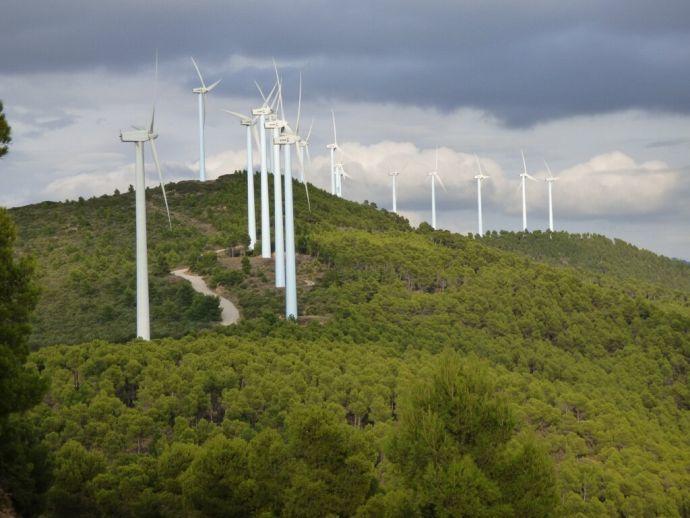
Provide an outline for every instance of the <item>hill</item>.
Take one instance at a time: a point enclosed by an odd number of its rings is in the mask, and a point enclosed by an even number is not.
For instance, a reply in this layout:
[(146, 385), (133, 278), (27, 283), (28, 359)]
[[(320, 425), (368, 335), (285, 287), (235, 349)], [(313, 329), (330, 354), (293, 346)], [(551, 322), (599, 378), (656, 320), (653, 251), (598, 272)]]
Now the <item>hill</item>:
[[(445, 515), (530, 516), (686, 516), (690, 508), (690, 384), (690, 316), (686, 306), (664, 299), (650, 300), (610, 273), (600, 273), (603, 283), (570, 267), (557, 267), (487, 245), (486, 241), (421, 226), (412, 230), (405, 220), (367, 205), (353, 204), (313, 189), (311, 214), (299, 196), (300, 307), (309, 317), (297, 323), (280, 320), (281, 295), (270, 288), (270, 269), (257, 257), (247, 262), (207, 252), (242, 241), (243, 179), (238, 175), (201, 185), (192, 181), (170, 187), (177, 239), (166, 236), (163, 217), (152, 216), (153, 248), (167, 263), (157, 281), (175, 287), (164, 271), (185, 262), (236, 296), (245, 317), (236, 327), (198, 331), (183, 337), (112, 344), (98, 339), (77, 345), (44, 346), (29, 357), (29, 366), (50, 381), (49, 395), (27, 417), (55, 466), (46, 504), (49, 515), (280, 515), (441, 516)], [(82, 269), (104, 228), (110, 228), (108, 242), (133, 243), (133, 224), (119, 236), (112, 213), (133, 214), (131, 195), (59, 204), (69, 222), (79, 217), (92, 246), (73, 236), (71, 242), (83, 256), (69, 267)], [(24, 250), (40, 250), (45, 222), (59, 219), (44, 205), (14, 211), (45, 211), (39, 223), (28, 212), (18, 215)], [(44, 279), (67, 252), (41, 259)], [(107, 203), (116, 204), (107, 218), (97, 218)], [(51, 321), (45, 321), (43, 336), (53, 340)], [(71, 234), (57, 224), (53, 231), (68, 238)], [(174, 311), (189, 310), (181, 300)]]
[(520, 232), (494, 231), (486, 234), (482, 239), (485, 244), (504, 250), (524, 254), (536, 260), (556, 266), (571, 267), (585, 273), (591, 274), (599, 280), (611, 277), (620, 283), (636, 289), (649, 298), (665, 298), (687, 303), (690, 293), (690, 264), (685, 261), (664, 257), (621, 240), (595, 234), (573, 234), (565, 232)]
[[(33, 348), (56, 343), (78, 343), (98, 338), (118, 342), (135, 338), (135, 303), (134, 192), (57, 203), (49, 202), (12, 209), (11, 213), (19, 230), (19, 252), (33, 255), (37, 261), (43, 289), (36, 312), (30, 344)], [(179, 336), (214, 325), (220, 315), (215, 299), (196, 294), (188, 284), (169, 275), (171, 269), (184, 266), (197, 266), (203, 270), (204, 261), (214, 261), (203, 253), (246, 243), (246, 180), (240, 174), (223, 177), (213, 183), (183, 182), (168, 185), (167, 192), (173, 223), (171, 231), (168, 227), (160, 189), (147, 189), (147, 198), (152, 337)], [(303, 187), (295, 192), (295, 215), (301, 223), (298, 238), (302, 244), (313, 228), (328, 226), (385, 230), (394, 228), (409, 229), (405, 220), (368, 206), (345, 202), (313, 188), (310, 213)], [(252, 306), (264, 304), (269, 308), (279, 303), (273, 290), (266, 291), (246, 290), (245, 311), (252, 315)], [(270, 272), (270, 264), (263, 265), (256, 268)]]

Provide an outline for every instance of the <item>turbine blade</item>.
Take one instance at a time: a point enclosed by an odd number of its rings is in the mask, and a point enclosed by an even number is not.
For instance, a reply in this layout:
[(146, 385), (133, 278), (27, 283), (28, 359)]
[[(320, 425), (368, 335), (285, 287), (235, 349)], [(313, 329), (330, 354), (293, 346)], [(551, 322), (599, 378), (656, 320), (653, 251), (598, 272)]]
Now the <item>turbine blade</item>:
[(337, 135), (336, 124), (335, 119), (334, 110), (331, 110), (332, 114), (333, 130), (334, 139), (334, 143), (338, 148), (337, 141)]
[[(435, 154), (435, 172), (438, 172), (438, 147), (436, 147)], [(440, 182), (440, 179), (439, 180)]]
[(299, 78), (299, 83), (298, 104), (297, 115), (295, 128), (295, 132), (299, 135), (300, 123), (301, 113), (302, 91), (302, 75), (300, 71)]
[(306, 137), (304, 140), (308, 143), (312, 132), (314, 121), (313, 117)]
[(526, 162), (524, 152), (525, 151), (521, 150), (521, 154), (523, 163), (523, 171), (526, 175), (527, 173)]
[(307, 157), (308, 162), (311, 164), (311, 159), (309, 149), (309, 147), (308, 142), (306, 146), (305, 145), (305, 150)]
[(447, 192), (447, 190), (440, 176), (441, 175), (436, 174), (434, 175), (445, 192)]
[(198, 76), (200, 80), (203, 87), (206, 88), (204, 81), (199, 68), (194, 58), (192, 56), (191, 58), (192, 62), (196, 70)]
[(207, 92), (209, 92), (213, 90), (222, 80), (223, 79), (220, 79), (208, 87), (206, 88)]
[(311, 212), (311, 207), (309, 194), (308, 183), (305, 178), (304, 184), (306, 197), (308, 205), (308, 210), (310, 214)]
[(256, 149), (260, 151), (260, 139), (258, 131), (255, 124), (253, 124), (252, 127), (252, 134), (253, 136)]
[(544, 158), (544, 163), (547, 169), (548, 174), (549, 176), (549, 178), (553, 178), (553, 175), (549, 166), (546, 160)]
[(276, 94), (276, 100), (277, 98), (277, 88), (278, 84), (274, 82), (274, 84), (266, 99), (265, 100), (265, 105), (268, 106), (270, 101), (271, 106), (273, 103), (272, 99)]
[(278, 94), (280, 114), (281, 119), (285, 121), (284, 112), (283, 101), (282, 90), (282, 86), (277, 66), (275, 59), (273, 59), (273, 63), (278, 87)]
[(265, 104), (267, 103), (267, 99), (262, 90), (260, 86), (257, 81), (253, 81), (256, 86)]
[(241, 113), (225, 109), (220, 110), (223, 111), (236, 117), (240, 119), (241, 120), (251, 119), (251, 117), (246, 115), (241, 114)]
[(154, 110), (157, 101), (158, 89), (158, 49), (155, 50), (154, 79), (154, 101), (153, 99)]
[(158, 174), (160, 184), (162, 191), (165, 206), (170, 230), (172, 230), (171, 218), (163, 179), (162, 172), (159, 160), (155, 143), (155, 139), (151, 138), (149, 141), (151, 145), (152, 153)]
[(152, 109), (152, 113), (149, 128), (149, 133), (153, 133), (154, 132), (154, 128), (155, 110), (155, 102), (154, 105)]

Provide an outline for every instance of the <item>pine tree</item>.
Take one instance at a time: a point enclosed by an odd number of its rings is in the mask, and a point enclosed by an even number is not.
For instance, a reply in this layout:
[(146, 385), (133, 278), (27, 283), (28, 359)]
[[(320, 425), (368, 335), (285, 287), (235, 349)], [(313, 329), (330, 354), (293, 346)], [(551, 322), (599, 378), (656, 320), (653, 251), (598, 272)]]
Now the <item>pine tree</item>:
[(6, 120), (5, 116), (3, 112), (3, 104), (0, 100), (0, 157), (4, 156), (8, 151), (8, 145), (11, 141), (11, 129), (9, 125)]

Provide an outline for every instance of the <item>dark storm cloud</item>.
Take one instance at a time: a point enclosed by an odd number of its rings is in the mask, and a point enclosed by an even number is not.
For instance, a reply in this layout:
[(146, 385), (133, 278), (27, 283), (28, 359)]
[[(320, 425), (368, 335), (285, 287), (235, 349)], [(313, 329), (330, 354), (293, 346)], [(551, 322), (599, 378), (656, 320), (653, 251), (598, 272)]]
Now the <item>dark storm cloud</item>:
[[(75, 71), (97, 67), (124, 70), (150, 66), (152, 49), (158, 47), (167, 61), (195, 54), (205, 63), (217, 66), (233, 54), (259, 59), (306, 61), (311, 93), (351, 100), (397, 102), (445, 110), (468, 106), (482, 109), (510, 125), (527, 125), (550, 119), (633, 108), (690, 113), (690, 1), (623, 0), (566, 2), (558, 1), (413, 2), (403, 1), (290, 1), (286, 2), (209, 0), (191, 2), (122, 0), (115, 2), (5, 0), (0, 21), (0, 44), (3, 51), (0, 73), (19, 72)], [(247, 77), (225, 77), (225, 88), (233, 88), (235, 93), (249, 92)]]

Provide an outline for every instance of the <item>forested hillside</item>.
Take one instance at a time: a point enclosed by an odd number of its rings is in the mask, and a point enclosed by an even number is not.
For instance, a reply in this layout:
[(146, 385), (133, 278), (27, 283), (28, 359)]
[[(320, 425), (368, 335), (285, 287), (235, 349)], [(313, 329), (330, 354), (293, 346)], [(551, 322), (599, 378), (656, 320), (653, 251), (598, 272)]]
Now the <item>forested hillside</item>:
[[(189, 337), (114, 344), (101, 340), (39, 348), (29, 358), (29, 366), (51, 383), (47, 396), (28, 414), (28, 422), (50, 455), (50, 488), (40, 503), (49, 515), (188, 516), (324, 516), (656, 516), (687, 516), (690, 512), (690, 314), (686, 305), (662, 297), (652, 301), (627, 283), (655, 283), (665, 291), (664, 281), (601, 273), (604, 282), (573, 269), (545, 264), (475, 239), (423, 226), (412, 230), (404, 220), (369, 205), (356, 205), (312, 189), (310, 214), (301, 188), (297, 202), (301, 320), (283, 321), (280, 295), (270, 288), (269, 269), (259, 260), (243, 261), (207, 252), (243, 241), (243, 181), (240, 175), (201, 185), (192, 181), (170, 186), (175, 229), (169, 233), (154, 194), (150, 202), (152, 255), (162, 262), (157, 279), (165, 289), (180, 289), (164, 272), (171, 267), (186, 264), (235, 295), (245, 318), (238, 325), (209, 331), (197, 330), (212, 323), (190, 318), (171, 335), (197, 329)], [(102, 228), (123, 225), (105, 241), (133, 247), (133, 201), (130, 194), (66, 204), (34, 206), (13, 211), (21, 228), (22, 249), (37, 254), (42, 274), (66, 291), (62, 304), (81, 300), (51, 268), (86, 269), (97, 286), (110, 257), (133, 274), (133, 251), (110, 252), (86, 267)], [(47, 342), (80, 341), (69, 329), (38, 316), (38, 328)], [(160, 298), (170, 313), (189, 311), (190, 302)], [(78, 221), (90, 241), (84, 244), (63, 222)], [(39, 255), (57, 234), (72, 244), (53, 243), (60, 253)], [(125, 312), (112, 329), (133, 327), (133, 313), (128, 321)], [(92, 336), (112, 331), (96, 321)], [(131, 302), (121, 301), (115, 307), (132, 312)], [(79, 252), (65, 261), (67, 245)], [(55, 221), (51, 236), (41, 229)], [(42, 298), (38, 307), (54, 304)]]
[[(59, 203), (47, 202), (10, 210), (19, 230), (19, 252), (32, 254), (37, 260), (42, 288), (30, 342), (33, 348), (55, 343), (76, 343), (98, 338), (110, 341), (122, 341), (134, 338), (135, 304), (134, 192)], [(187, 283), (169, 275), (171, 268), (198, 264), (203, 253), (246, 243), (246, 180), (241, 174), (222, 177), (212, 183), (182, 182), (166, 186), (172, 217), (172, 230), (169, 229), (160, 189), (147, 189), (147, 197), (152, 337), (179, 336), (213, 325), (220, 315), (215, 299), (196, 294)], [(409, 229), (405, 220), (371, 207), (338, 199), (313, 188), (310, 213), (302, 186), (295, 191), (296, 216), (300, 222), (298, 239), (302, 244), (314, 227), (329, 226), (384, 230), (398, 228)], [(256, 294), (250, 290), (244, 294), (247, 300)], [(257, 175), (257, 200), (259, 184)]]
[(595, 234), (573, 234), (565, 232), (498, 232), (494, 231), (486, 234), (482, 241), (488, 245), (509, 251), (519, 252), (540, 261), (559, 266), (569, 266), (601, 276), (610, 276), (619, 281), (624, 281), (645, 291), (651, 296), (660, 295), (653, 287), (660, 287), (673, 293), (676, 299), (687, 301), (690, 294), (690, 264), (680, 260), (667, 258), (637, 247), (621, 240)]

